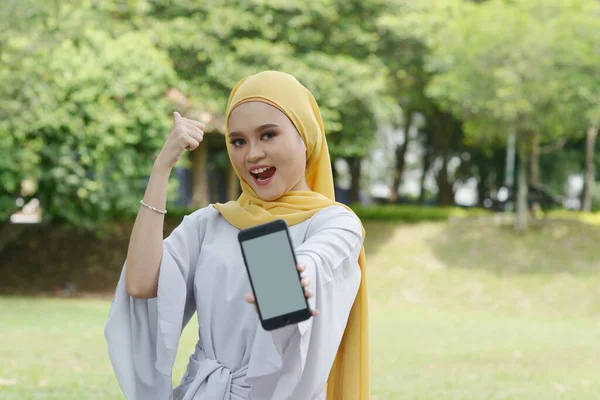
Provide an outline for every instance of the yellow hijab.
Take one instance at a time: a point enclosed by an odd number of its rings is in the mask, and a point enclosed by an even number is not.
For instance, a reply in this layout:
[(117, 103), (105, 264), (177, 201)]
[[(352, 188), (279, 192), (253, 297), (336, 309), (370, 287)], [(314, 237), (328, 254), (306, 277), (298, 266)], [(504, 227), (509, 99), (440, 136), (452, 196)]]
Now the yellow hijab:
[[(238, 228), (243, 229), (278, 219), (284, 219), (290, 226), (303, 222), (325, 207), (339, 205), (349, 208), (335, 201), (334, 188), (329, 153), (322, 119), (319, 108), (312, 94), (293, 76), (278, 71), (266, 71), (242, 79), (233, 89), (228, 102), (226, 117), (226, 140), (228, 152), (230, 151), (229, 134), (227, 122), (232, 111), (236, 106), (249, 101), (262, 101), (277, 108), (290, 118), (303, 139), (307, 149), (307, 162), (306, 179), (311, 191), (298, 191), (290, 192), (275, 201), (270, 202), (260, 199), (249, 185), (236, 173), (241, 183), (242, 193), (238, 200), (214, 205), (227, 221)], [(361, 270), (361, 284), (357, 296), (350, 313), (348, 322), (327, 382), (327, 400), (366, 400), (370, 398), (370, 382), (368, 344), (368, 322), (366, 271), (366, 261), (363, 246), (358, 260)]]

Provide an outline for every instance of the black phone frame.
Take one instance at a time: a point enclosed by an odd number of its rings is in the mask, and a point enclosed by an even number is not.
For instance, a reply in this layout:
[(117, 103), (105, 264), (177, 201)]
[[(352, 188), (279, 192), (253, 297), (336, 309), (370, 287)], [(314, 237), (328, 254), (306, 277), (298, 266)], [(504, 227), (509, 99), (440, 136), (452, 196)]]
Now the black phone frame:
[[(260, 321), (263, 328), (267, 331), (278, 329), (291, 324), (295, 324), (309, 319), (312, 315), (308, 301), (304, 294), (304, 290), (300, 282), (302, 278), (300, 273), (297, 268), (297, 260), (289, 232), (287, 223), (282, 219), (278, 219), (273, 221), (241, 230), (238, 234), (238, 239), (244, 262), (249, 279), (255, 298)], [(284, 231), (288, 240), (294, 262), (293, 266), (298, 275), (298, 284), (302, 292), (306, 307), (297, 311), (276, 316), (268, 319), (264, 319), (260, 310), (260, 303), (255, 291), (254, 285), (242, 243), (244, 241), (274, 233)]]

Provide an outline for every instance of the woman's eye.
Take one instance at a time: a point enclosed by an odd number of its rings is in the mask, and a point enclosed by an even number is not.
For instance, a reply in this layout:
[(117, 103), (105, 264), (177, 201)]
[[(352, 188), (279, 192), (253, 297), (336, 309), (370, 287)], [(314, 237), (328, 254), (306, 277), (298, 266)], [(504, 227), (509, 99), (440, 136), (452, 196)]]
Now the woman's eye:
[(277, 135), (273, 132), (265, 132), (264, 134), (263, 132), (262, 138), (267, 139), (269, 139)]
[(244, 140), (240, 139), (235, 139), (231, 141), (231, 145), (232, 144), (237, 147), (242, 145), (244, 144)]

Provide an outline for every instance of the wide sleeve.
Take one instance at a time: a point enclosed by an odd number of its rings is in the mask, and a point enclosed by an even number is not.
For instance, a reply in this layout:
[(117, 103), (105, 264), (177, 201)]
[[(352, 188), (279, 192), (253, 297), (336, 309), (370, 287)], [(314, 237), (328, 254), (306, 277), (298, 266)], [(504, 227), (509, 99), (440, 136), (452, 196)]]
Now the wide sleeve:
[(172, 380), (171, 376), (181, 333), (195, 311), (195, 303), (193, 293), (194, 272), (203, 238), (202, 223), (195, 213), (185, 217), (182, 222), (163, 242), (163, 250), (159, 273), (157, 297), (150, 299), (140, 299), (130, 296), (125, 289), (125, 279), (126, 261), (123, 268), (110, 309), (104, 332), (108, 347), (108, 352), (114, 372), (124, 394), (128, 400), (163, 400), (172, 398)]
[[(298, 263), (306, 265), (305, 275), (310, 276), (313, 295), (309, 302), (310, 307), (319, 310), (320, 315), (300, 323), (269, 332), (259, 328), (247, 379), (252, 387), (253, 398), (266, 399), (306, 399), (316, 397), (324, 388), (346, 326), (349, 314), (356, 297), (360, 285), (361, 275), (358, 259), (362, 246), (362, 226), (358, 218), (351, 212), (342, 207), (336, 206), (322, 210), (313, 217), (307, 230), (306, 240), (295, 249)], [(254, 350), (260, 354), (254, 357)]]

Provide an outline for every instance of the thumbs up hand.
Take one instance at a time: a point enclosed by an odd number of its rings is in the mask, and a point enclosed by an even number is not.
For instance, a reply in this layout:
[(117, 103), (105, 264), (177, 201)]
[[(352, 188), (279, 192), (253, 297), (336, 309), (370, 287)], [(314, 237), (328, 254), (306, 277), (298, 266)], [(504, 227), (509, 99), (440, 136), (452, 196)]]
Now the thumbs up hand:
[(174, 119), (173, 126), (165, 143), (155, 162), (155, 167), (164, 168), (169, 170), (173, 168), (182, 156), (185, 151), (192, 151), (196, 149), (203, 140), (205, 125), (201, 122), (182, 117), (177, 111), (173, 115)]

